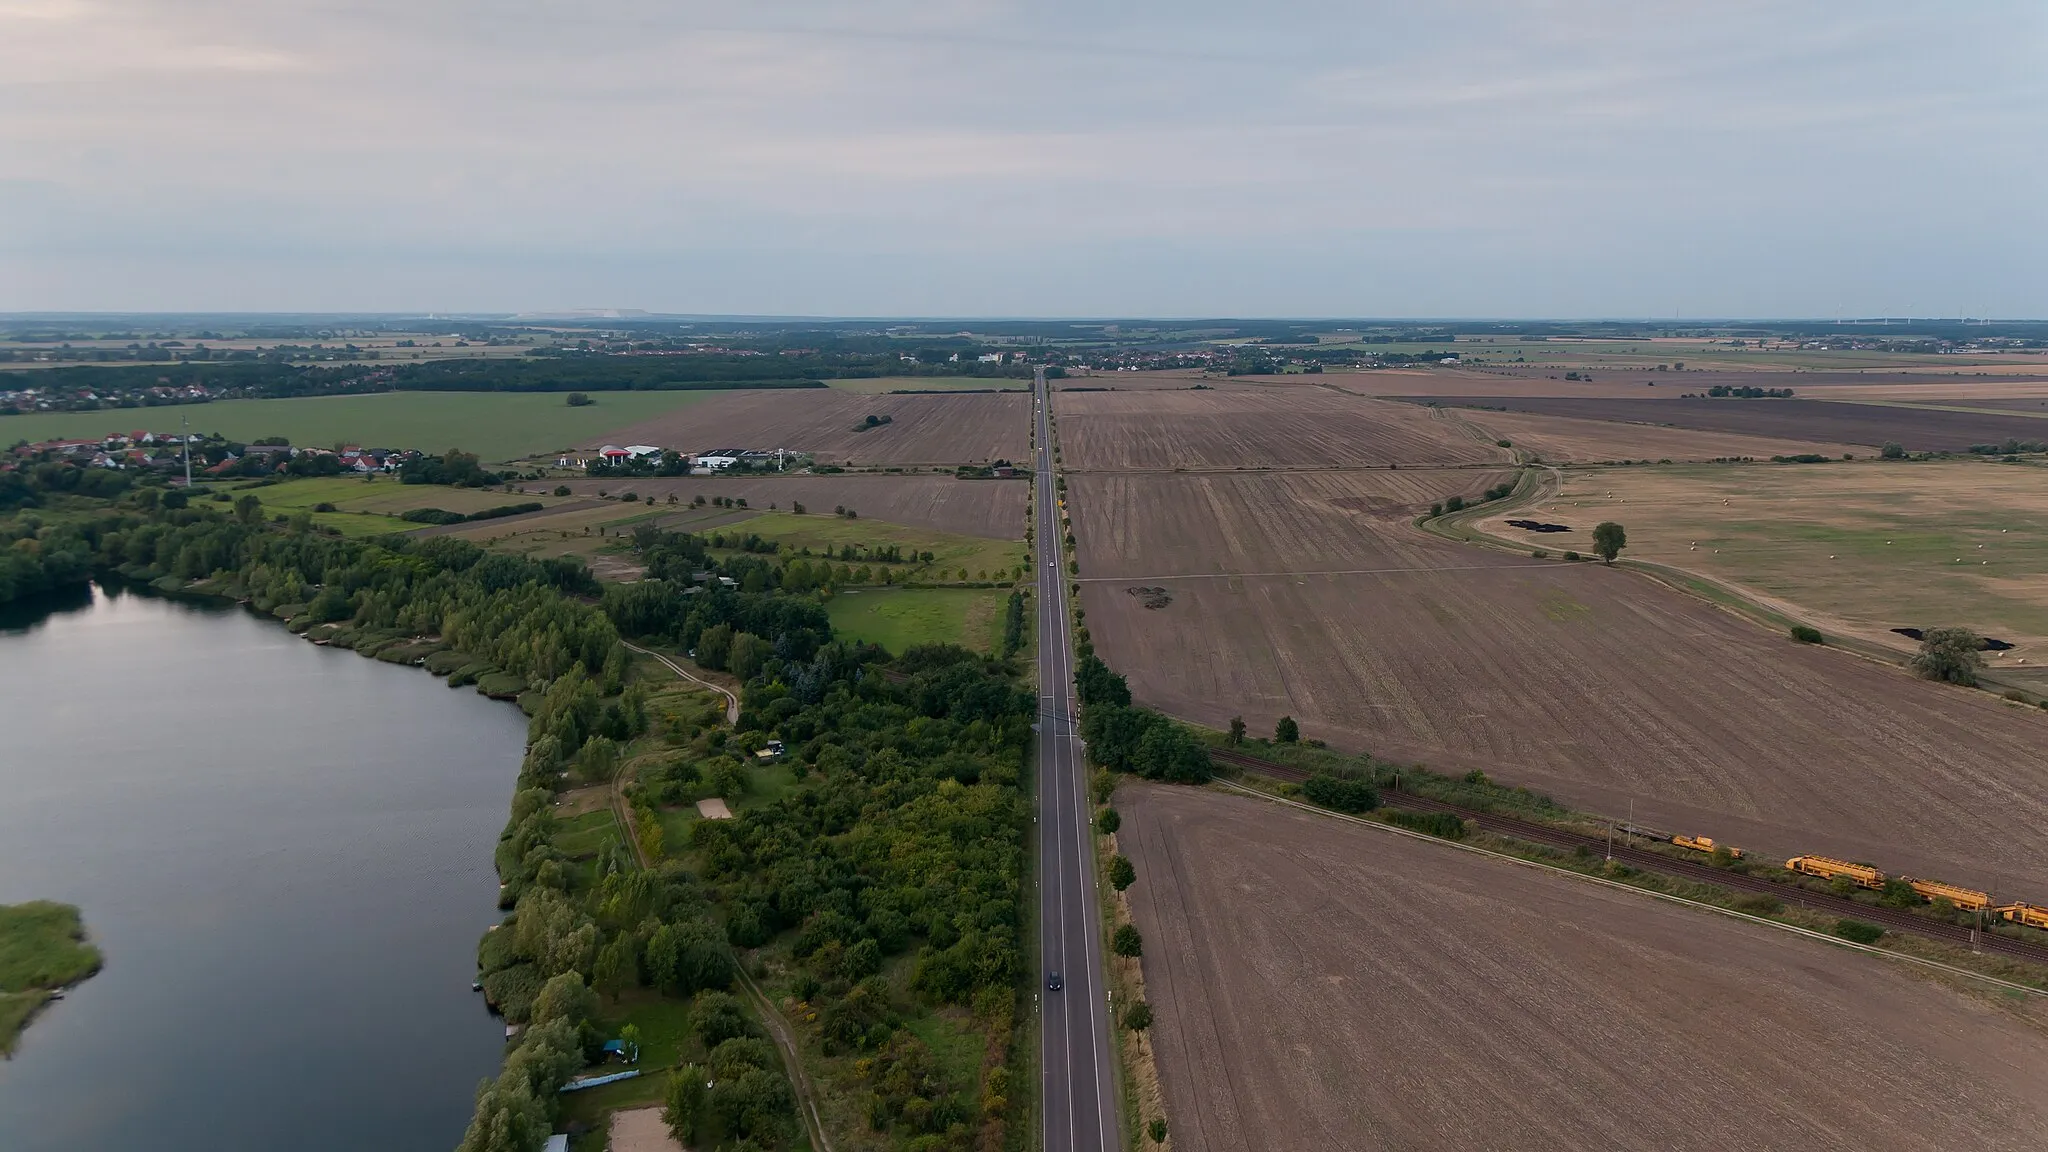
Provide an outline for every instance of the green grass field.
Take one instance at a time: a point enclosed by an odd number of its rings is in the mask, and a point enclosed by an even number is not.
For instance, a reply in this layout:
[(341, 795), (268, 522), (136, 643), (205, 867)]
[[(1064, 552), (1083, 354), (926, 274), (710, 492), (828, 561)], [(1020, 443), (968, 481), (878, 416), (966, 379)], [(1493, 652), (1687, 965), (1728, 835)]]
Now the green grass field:
[(176, 433), (181, 418), (188, 419), (194, 432), (218, 433), (238, 442), (283, 435), (296, 445), (328, 447), (339, 443), (388, 448), (412, 448), (437, 453), (455, 447), (497, 462), (565, 448), (717, 393), (707, 391), (594, 392), (592, 405), (572, 409), (562, 393), (448, 392), (399, 392), (352, 396), (220, 401), (202, 405), (0, 416), (0, 445), (58, 438), (80, 438), (136, 429)]
[(836, 561), (841, 547), (900, 545), (904, 554), (931, 550), (936, 556), (931, 566), (921, 569), (915, 565), (889, 565), (899, 573), (910, 572), (921, 582), (959, 579), (959, 570), (966, 569), (973, 580), (999, 579), (1001, 574), (1025, 564), (1022, 541), (1004, 541), (909, 527), (872, 519), (842, 519), (823, 509), (800, 515), (788, 512), (769, 512), (723, 527), (724, 533), (753, 533), (781, 543), (785, 555), (798, 554), (807, 546), (814, 555), (830, 552)]
[(78, 908), (43, 900), (14, 905), (0, 905), (0, 1054), (12, 1053), (15, 1041), (30, 1016), (48, 999), (50, 991), (78, 982), (99, 969), (102, 959), (99, 950), (87, 941)]
[(310, 512), (320, 504), (334, 504), (334, 512), (312, 512), (316, 523), (352, 537), (416, 530), (424, 525), (398, 518), (401, 512), (430, 507), (467, 514), (505, 505), (528, 503), (561, 504), (569, 500), (539, 494), (546, 486), (532, 485), (530, 494), (429, 485), (405, 485), (389, 475), (367, 480), (359, 475), (288, 480), (279, 484), (245, 487), (248, 481), (230, 481), (209, 486), (214, 490), (227, 492), (231, 498), (253, 493), (270, 513)]
[[(2048, 640), (2048, 466), (1959, 459), (1916, 462), (1861, 461), (1820, 466), (1694, 465), (1566, 470), (1563, 492), (1532, 507), (1492, 515), (1486, 530), (1493, 536), (1561, 553), (1568, 549), (1591, 553), (1590, 527), (1607, 518), (1624, 524), (1629, 538), (1624, 556), (1710, 577), (1759, 595), (1777, 609), (1830, 633), (1844, 632), (1898, 648), (1910, 645), (1890, 628), (1961, 626), (2020, 646), (1991, 660), (2009, 676), (2038, 679)], [(1568, 525), (1573, 531), (1534, 538), (1497, 522), (1507, 516), (1524, 516)]]
[(827, 604), (827, 611), (836, 634), (880, 645), (896, 654), (916, 645), (937, 642), (958, 644), (976, 651), (992, 651), (1000, 639), (1002, 609), (1008, 593), (1001, 589), (925, 588), (917, 589), (869, 589), (839, 593)]

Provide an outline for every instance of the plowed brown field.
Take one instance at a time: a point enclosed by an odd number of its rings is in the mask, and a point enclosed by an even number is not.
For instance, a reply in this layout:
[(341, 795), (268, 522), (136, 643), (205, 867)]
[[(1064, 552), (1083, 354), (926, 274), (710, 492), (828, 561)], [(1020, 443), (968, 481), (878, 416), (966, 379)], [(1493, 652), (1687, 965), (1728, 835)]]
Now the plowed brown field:
[(2033, 1149), (2048, 1145), (2048, 1043), (2033, 1006), (1991, 1006), (1882, 961), (1773, 931), (1244, 798), (1186, 789), (1126, 785), (1119, 793), (1121, 850), (1137, 864), (1131, 911), (1145, 941), (1143, 972), (1156, 1019), (1148, 1035), (1160, 1070), (1174, 1145), (1183, 1152), (1295, 1152), (1302, 1149), (1770, 1149), (1950, 1152), (1954, 1149)]
[(1076, 470), (1133, 470), (1307, 468), (1484, 463), (1505, 460), (1509, 454), (1464, 421), (1467, 413), (1430, 411), (1419, 407), (1350, 396), (1310, 386), (1268, 389), (1063, 393), (1057, 398), (1057, 417), (1065, 468)]
[(830, 514), (838, 506), (851, 507), (864, 519), (996, 539), (1019, 539), (1025, 531), (1029, 500), (1029, 484), (1021, 480), (962, 481), (948, 474), (847, 474), (833, 475), (747, 476), (697, 476), (644, 479), (573, 480), (565, 482), (577, 495), (593, 495), (601, 489), (615, 494), (628, 491), (662, 504), (671, 493), (687, 504), (696, 496), (742, 498), (755, 510), (789, 510), (793, 502), (804, 504), (809, 511)]
[(1785, 439), (1732, 433), (1703, 431), (1519, 413), (1468, 410), (1461, 414), (1473, 424), (1550, 463), (1644, 460), (1702, 461), (1738, 457), (1765, 459), (1778, 455), (1821, 454), (1835, 459), (1845, 454), (1872, 455), (1869, 446)]
[[(1936, 685), (1836, 651), (1800, 646), (1630, 572), (1521, 557), (1438, 541), (1399, 523), (1313, 512), (1292, 477), (1236, 476), (1199, 515), (1177, 507), (1202, 498), (1198, 477), (1128, 476), (1112, 494), (1073, 500), (1082, 558), (1083, 604), (1095, 648), (1129, 679), (1138, 702), (1217, 727), (1241, 713), (1256, 732), (1291, 713), (1308, 736), (1453, 771), (1478, 768), (1500, 779), (1541, 788), (1590, 810), (1712, 835), (1765, 853), (1825, 852), (2031, 898), (2048, 900), (2048, 715), (1976, 692)], [(1173, 602), (1148, 610), (1126, 587), (1163, 586)], [(1287, 540), (1320, 541), (1306, 554), (1292, 555)], [(1294, 520), (1276, 510), (1300, 503)]]
[[(2009, 438), (2038, 441), (2048, 434), (2048, 426), (2037, 416), (1971, 410), (1819, 400), (1802, 396), (1789, 399), (1724, 399), (1608, 400), (1577, 398), (1515, 397), (1464, 398), (1467, 404), (1547, 415), (1617, 422), (1626, 434), (1641, 424), (1752, 436), (1854, 443), (1868, 447), (1895, 440), (1911, 451), (1936, 450), (1961, 451), (1974, 444), (1999, 443)], [(1452, 396), (1438, 401), (1448, 406), (1462, 401)], [(1483, 411), (1470, 418), (1481, 421), (1494, 413)]]
[[(1088, 473), (1069, 477), (1069, 502), (1083, 574), (1091, 579), (1203, 573), (1314, 572), (1438, 567), (1445, 563), (1443, 546), (1422, 534), (1398, 529), (1433, 503), (1457, 494), (1468, 499), (1514, 476), (1513, 471), (1484, 469), (1405, 469), (1283, 473)], [(1513, 557), (1475, 550), (1459, 562), (1490, 565), (1515, 562)]]
[[(724, 392), (662, 416), (610, 431), (587, 445), (644, 443), (695, 453), (717, 448), (785, 449), (815, 454), (821, 462), (873, 465), (945, 464), (1024, 459), (1029, 453), (1030, 399), (1027, 394), (898, 395), (866, 396), (826, 388)], [(868, 415), (892, 417), (890, 425), (862, 428)]]

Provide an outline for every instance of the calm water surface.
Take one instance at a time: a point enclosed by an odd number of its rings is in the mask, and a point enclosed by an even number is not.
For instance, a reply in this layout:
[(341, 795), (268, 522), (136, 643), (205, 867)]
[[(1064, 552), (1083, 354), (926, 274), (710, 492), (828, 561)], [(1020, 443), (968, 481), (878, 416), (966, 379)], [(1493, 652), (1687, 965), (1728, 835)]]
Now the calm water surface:
[(496, 1072), (503, 1033), (471, 991), (476, 937), (495, 919), (491, 850), (506, 814), (522, 750), (525, 723), (514, 707), (446, 687), (423, 672), (316, 647), (241, 609), (204, 609), (142, 596), (98, 594), (59, 609), (0, 616), (0, 904), (44, 897), (76, 904), (107, 958), (106, 969), (33, 1022), (12, 1061), (0, 1062), (0, 1148), (10, 1152), (451, 1149), (461, 1138), (476, 1081)]

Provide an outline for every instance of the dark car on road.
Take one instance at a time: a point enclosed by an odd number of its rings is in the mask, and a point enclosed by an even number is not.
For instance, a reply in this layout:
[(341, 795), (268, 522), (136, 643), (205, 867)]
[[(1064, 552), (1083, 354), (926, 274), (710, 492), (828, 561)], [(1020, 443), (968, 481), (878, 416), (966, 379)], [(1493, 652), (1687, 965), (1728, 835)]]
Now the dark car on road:
[(1061, 990), (1063, 986), (1063, 981), (1061, 975), (1057, 972), (1052, 972), (1048, 978), (1048, 990), (1057, 992)]

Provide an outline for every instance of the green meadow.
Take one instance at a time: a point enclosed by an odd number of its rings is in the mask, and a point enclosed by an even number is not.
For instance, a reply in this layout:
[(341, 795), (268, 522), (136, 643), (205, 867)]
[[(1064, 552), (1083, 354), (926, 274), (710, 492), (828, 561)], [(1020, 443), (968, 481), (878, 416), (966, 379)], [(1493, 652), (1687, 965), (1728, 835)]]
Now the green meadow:
[(20, 441), (94, 437), (117, 431), (177, 432), (184, 418), (196, 433), (216, 433), (241, 443), (271, 436), (286, 436), (294, 445), (327, 447), (344, 444), (441, 452), (452, 447), (475, 453), (487, 461), (509, 460), (576, 446), (716, 393), (704, 391), (591, 392), (594, 404), (570, 408), (563, 393), (457, 392), (391, 392), (366, 395), (218, 401), (197, 405), (0, 416), (0, 447)]

